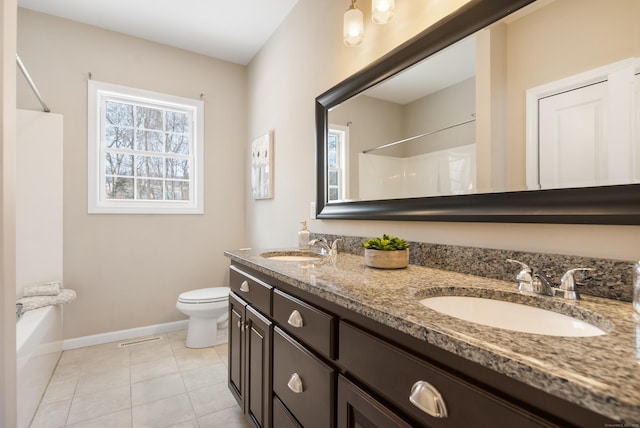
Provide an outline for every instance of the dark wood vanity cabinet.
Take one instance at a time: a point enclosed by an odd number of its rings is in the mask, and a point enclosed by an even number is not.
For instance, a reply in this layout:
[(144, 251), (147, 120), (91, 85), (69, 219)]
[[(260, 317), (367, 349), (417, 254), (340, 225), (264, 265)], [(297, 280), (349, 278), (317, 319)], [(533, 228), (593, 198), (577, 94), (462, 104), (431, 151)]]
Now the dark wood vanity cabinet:
[[(264, 428), (271, 428), (272, 393), (271, 370), (273, 323), (269, 317), (271, 303), (271, 286), (257, 279), (243, 273), (232, 270), (231, 292), (229, 296), (229, 352), (228, 383), (229, 387), (242, 409), (254, 426)], [(236, 290), (245, 296), (236, 295)]]
[(229, 369), (229, 387), (246, 415), (256, 426), (264, 428), (271, 427), (271, 366), (273, 323), (267, 318), (232, 292), (230, 294)]
[[(229, 353), (229, 386), (253, 426), (281, 428), (380, 428), (516, 426), (520, 428), (602, 426), (608, 419), (540, 391), (410, 337), (332, 303), (240, 265), (231, 265), (231, 275)], [(239, 291), (243, 284), (249, 284), (248, 291)]]

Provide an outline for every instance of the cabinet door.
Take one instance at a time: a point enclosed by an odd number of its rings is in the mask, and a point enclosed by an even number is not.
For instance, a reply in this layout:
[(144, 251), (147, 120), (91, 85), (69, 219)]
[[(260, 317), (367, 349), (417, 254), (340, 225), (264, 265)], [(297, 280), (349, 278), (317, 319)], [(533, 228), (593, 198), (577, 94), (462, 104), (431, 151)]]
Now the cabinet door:
[(337, 406), (338, 419), (337, 428), (411, 428), (413, 427), (398, 416), (363, 390), (340, 375), (338, 378), (338, 399)]
[(266, 428), (271, 427), (271, 406), (272, 402), (271, 365), (272, 343), (272, 322), (259, 313), (251, 306), (246, 306), (246, 325), (245, 329), (246, 339), (246, 370), (247, 388), (245, 396), (246, 413), (259, 427)]
[(243, 332), (245, 323), (245, 312), (246, 302), (239, 298), (234, 293), (230, 293), (229, 298), (229, 309), (228, 360), (228, 386), (241, 408), (244, 410), (244, 336)]
[(284, 404), (279, 400), (277, 396), (273, 396), (273, 428), (303, 428), (297, 421), (290, 413)]

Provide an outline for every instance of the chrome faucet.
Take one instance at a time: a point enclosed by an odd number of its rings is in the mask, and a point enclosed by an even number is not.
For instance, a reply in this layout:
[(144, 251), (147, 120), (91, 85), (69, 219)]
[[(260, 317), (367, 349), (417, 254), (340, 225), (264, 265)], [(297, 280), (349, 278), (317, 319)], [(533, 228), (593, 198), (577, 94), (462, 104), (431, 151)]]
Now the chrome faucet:
[(540, 271), (535, 270), (524, 263), (517, 260), (507, 259), (507, 261), (519, 264), (523, 267), (519, 272), (516, 277), (518, 281), (518, 290), (521, 291), (544, 295), (552, 296), (553, 294), (552, 287), (547, 277)]
[(324, 237), (323, 237), (309, 241), (309, 247), (316, 245), (321, 248), (321, 254), (325, 254), (329, 256), (338, 255), (337, 242), (343, 240), (339, 238), (335, 239), (332, 243), (328, 243)]
[(548, 278), (540, 271), (535, 270), (524, 263), (513, 259), (507, 259), (507, 261), (519, 264), (522, 268), (516, 276), (519, 291), (534, 293), (540, 295), (555, 296), (559, 293), (564, 298), (570, 300), (579, 300), (580, 296), (576, 290), (576, 285), (574, 273), (578, 271), (592, 271), (592, 268), (576, 268), (568, 270), (561, 278), (561, 283), (559, 287), (553, 287)]

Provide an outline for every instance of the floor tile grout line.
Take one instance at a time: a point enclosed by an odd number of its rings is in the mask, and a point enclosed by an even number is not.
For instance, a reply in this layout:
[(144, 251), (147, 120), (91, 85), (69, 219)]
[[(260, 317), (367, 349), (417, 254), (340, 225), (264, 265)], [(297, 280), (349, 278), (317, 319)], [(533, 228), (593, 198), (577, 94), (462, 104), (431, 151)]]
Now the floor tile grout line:
[[(190, 393), (207, 387), (208, 385), (197, 388), (192, 391), (188, 390), (186, 381), (184, 376), (185, 372), (196, 369), (200, 366), (198, 362), (195, 367), (187, 368), (188, 364), (181, 366), (178, 362), (178, 353), (184, 349), (190, 349), (183, 345), (179, 347), (178, 343), (185, 339), (175, 336), (172, 340), (166, 334), (166, 339), (171, 351), (172, 361), (175, 365), (186, 394), (194, 416), (193, 420), (197, 426), (200, 426), (200, 422), (195, 410), (196, 410)], [(87, 370), (87, 365), (90, 360), (90, 356), (93, 358), (99, 358), (100, 352), (93, 355), (84, 351), (77, 361), (68, 363), (80, 365), (74, 370), (78, 371), (77, 375), (73, 377), (73, 391), (69, 400), (57, 400), (49, 404), (65, 401), (68, 401), (68, 406), (66, 410), (66, 415), (63, 427), (69, 426), (69, 420), (74, 403), (79, 398), (78, 393), (82, 375), (92, 375), (91, 370)], [(133, 382), (131, 348), (125, 350), (126, 354), (126, 360), (129, 388), (129, 412), (131, 427), (134, 427)], [(226, 343), (224, 342), (211, 347), (216, 358), (216, 362), (228, 368), (228, 366), (217, 347)], [(125, 409), (121, 409), (98, 416), (97, 418), (105, 417), (120, 412)], [(148, 403), (139, 404), (140, 406), (182, 394), (180, 393), (154, 400)], [(61, 354), (54, 370), (53, 376), (60, 366)], [(73, 422), (76, 423), (86, 422), (96, 418), (91, 418)], [(159, 375), (143, 381), (156, 379), (166, 375)], [(225, 409), (221, 409), (201, 416), (203, 417)], [(105, 347), (106, 352), (111, 352), (110, 347)], [(42, 399), (38, 407), (39, 408), (43, 405)], [(218, 383), (225, 384), (224, 380)], [(118, 387), (111, 387), (108, 389), (113, 389)], [(51, 379), (47, 385), (48, 389)], [(145, 364), (141, 362), (138, 364)]]

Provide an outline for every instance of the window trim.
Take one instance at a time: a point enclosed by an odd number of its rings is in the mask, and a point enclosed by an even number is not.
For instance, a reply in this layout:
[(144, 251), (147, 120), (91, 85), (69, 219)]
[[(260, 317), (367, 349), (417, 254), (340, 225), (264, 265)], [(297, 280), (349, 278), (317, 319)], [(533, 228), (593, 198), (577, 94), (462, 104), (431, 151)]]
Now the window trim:
[[(340, 135), (340, 145), (338, 152), (339, 167), (337, 169), (339, 172), (339, 186), (338, 184), (339, 199), (327, 201), (332, 203), (339, 202), (343, 202), (349, 200), (350, 196), (349, 181), (350, 167), (349, 151), (350, 137), (349, 133), (350, 131), (349, 126), (346, 126), (334, 124), (328, 124), (328, 134), (334, 133)], [(329, 183), (327, 180), (327, 189), (329, 189)], [(327, 191), (327, 195), (329, 195), (330, 191)]]
[[(204, 132), (204, 105), (203, 101), (102, 82), (89, 79), (88, 84), (88, 140), (87, 144), (88, 198), (88, 213), (93, 214), (204, 214)], [(104, 126), (102, 108), (105, 98), (119, 98), (125, 101), (130, 101), (168, 109), (191, 110), (193, 119), (192, 128), (192, 140), (190, 181), (190, 192), (192, 200), (187, 201), (165, 200), (109, 200), (105, 198), (105, 174), (103, 150), (101, 138)]]

